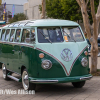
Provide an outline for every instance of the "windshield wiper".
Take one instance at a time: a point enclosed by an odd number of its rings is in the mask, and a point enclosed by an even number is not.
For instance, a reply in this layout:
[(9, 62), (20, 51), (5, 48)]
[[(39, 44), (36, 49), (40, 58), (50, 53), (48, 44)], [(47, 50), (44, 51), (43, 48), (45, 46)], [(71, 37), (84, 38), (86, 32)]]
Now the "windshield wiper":
[[(63, 30), (61, 30), (65, 33), (66, 33), (68, 37), (72, 39), (70, 35)], [(74, 38), (73, 37), (74, 42), (76, 42)]]
[(50, 39), (46, 37), (43, 33), (39, 31), (45, 38), (46, 39), (51, 43), (52, 43)]

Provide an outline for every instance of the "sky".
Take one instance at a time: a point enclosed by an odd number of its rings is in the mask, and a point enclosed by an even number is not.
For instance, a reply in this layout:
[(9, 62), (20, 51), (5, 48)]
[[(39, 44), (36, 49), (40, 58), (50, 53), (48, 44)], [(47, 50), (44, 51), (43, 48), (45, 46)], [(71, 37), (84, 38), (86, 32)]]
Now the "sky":
[(26, 2), (28, 1), (26, 0), (2, 0), (2, 3), (6, 2), (6, 4), (15, 4), (22, 5)]

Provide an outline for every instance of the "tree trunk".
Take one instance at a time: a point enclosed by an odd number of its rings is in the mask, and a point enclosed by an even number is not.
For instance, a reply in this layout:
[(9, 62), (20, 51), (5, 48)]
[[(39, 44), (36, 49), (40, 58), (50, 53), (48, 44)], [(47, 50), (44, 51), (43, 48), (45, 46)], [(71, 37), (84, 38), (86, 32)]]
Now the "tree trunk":
[(91, 45), (91, 62), (92, 60), (91, 67), (91, 73), (93, 73), (97, 71), (97, 59), (98, 49), (98, 45), (97, 41), (98, 37), (98, 32), (97, 21), (96, 17), (94, 4), (94, 0), (90, 0), (91, 10), (92, 17), (93, 21), (93, 26), (92, 24), (93, 28), (93, 43)]
[[(91, 67), (90, 71), (91, 73), (95, 73), (97, 70), (97, 59), (98, 49), (95, 49), (98, 48), (97, 43), (96, 44), (92, 45), (91, 46)], [(94, 49), (94, 45), (96, 46)]]
[(45, 6), (46, 2), (45, 0), (42, 0), (42, 14), (41, 19), (45, 19), (45, 15), (46, 5)]
[[(76, 0), (79, 5), (81, 9), (83, 20), (85, 29), (88, 36), (88, 38), (91, 44), (91, 67), (90, 72), (93, 73), (97, 71), (97, 61), (98, 47), (97, 41), (98, 35), (98, 24), (100, 21), (97, 21), (97, 17), (95, 13), (94, 0), (90, 0), (91, 7), (91, 12), (93, 21), (93, 25), (91, 27), (89, 20), (87, 10), (87, 5), (89, 1), (89, 0)], [(99, 4), (97, 12), (97, 15), (99, 15), (100, 13), (99, 9), (100, 11), (100, 4)], [(98, 20), (100, 20), (99, 18), (100, 18), (99, 16)]]

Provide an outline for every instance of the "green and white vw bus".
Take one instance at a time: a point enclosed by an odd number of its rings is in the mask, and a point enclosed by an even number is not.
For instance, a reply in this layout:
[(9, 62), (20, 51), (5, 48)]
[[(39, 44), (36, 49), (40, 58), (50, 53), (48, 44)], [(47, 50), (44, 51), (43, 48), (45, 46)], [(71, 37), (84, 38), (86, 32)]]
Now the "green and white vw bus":
[[(2, 67), (3, 74), (3, 78), (6, 80), (12, 79), (19, 82), (23, 82), (22, 83), (24, 90), (35, 89), (37, 83), (38, 84), (45, 84), (62, 83), (71, 82), (74, 87), (80, 88), (84, 85), (86, 80), (88, 80), (93, 77), (92, 76), (89, 72), (90, 71), (89, 66), (89, 62), (88, 55), (87, 50), (88, 52), (88, 45), (80, 26), (75, 22), (70, 21), (66, 20), (48, 19), (44, 19), (46, 20), (30, 20), (22, 21), (10, 24), (2, 28), (0, 36), (0, 64)], [(18, 74), (19, 78), (13, 75), (13, 73)]]

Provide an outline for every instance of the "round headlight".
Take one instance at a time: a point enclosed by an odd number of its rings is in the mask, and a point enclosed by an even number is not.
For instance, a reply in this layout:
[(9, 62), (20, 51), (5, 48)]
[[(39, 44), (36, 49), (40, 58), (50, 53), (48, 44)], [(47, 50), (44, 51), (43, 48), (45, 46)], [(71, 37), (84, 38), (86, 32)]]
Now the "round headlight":
[(86, 57), (84, 57), (83, 59), (82, 57), (81, 63), (83, 67), (86, 67), (88, 65), (88, 61)]
[(42, 63), (42, 65), (41, 65), (43, 69), (47, 70), (51, 68), (52, 66), (52, 62), (49, 60), (43, 60)]

